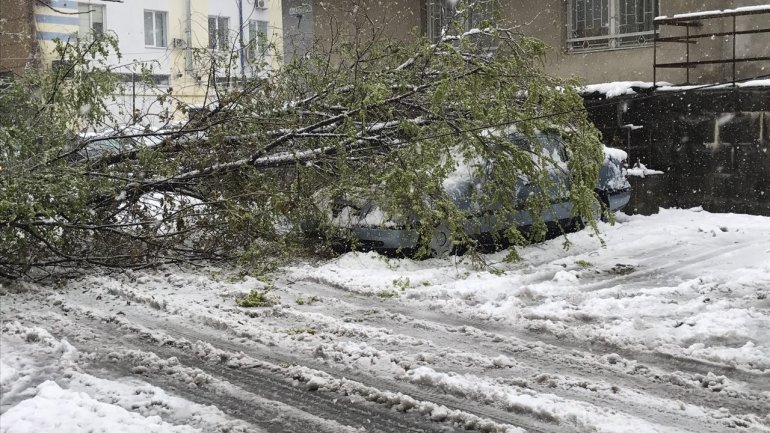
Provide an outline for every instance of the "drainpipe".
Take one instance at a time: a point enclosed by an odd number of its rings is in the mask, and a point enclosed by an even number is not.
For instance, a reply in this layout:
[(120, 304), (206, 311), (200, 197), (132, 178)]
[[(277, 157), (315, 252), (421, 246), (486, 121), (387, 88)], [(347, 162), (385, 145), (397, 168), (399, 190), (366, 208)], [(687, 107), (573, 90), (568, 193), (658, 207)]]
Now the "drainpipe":
[(239, 52), (241, 75), (242, 79), (245, 79), (245, 65), (246, 65), (244, 40), (243, 36), (244, 28), (243, 2), (243, 0), (238, 0), (239, 21), (240, 27), (239, 36), (240, 48)]
[(185, 25), (186, 47), (186, 71), (188, 76), (192, 76), (193, 66), (192, 39), (192, 32), (191, 25), (192, 17), (191, 0), (185, 0)]

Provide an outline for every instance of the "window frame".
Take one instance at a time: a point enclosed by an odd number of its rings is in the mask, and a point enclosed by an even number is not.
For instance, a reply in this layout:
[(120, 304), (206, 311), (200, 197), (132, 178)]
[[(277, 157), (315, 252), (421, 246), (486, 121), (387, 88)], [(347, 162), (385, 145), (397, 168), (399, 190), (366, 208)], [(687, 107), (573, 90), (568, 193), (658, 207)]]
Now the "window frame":
[[(267, 57), (269, 21), (259, 20), (248, 20), (248, 27), (247, 61), (254, 62), (259, 59)], [(262, 27), (265, 31), (259, 31)]]
[[(165, 11), (145, 9), (143, 12), (144, 40), (145, 47), (150, 48), (168, 48), (168, 13)], [(149, 12), (152, 16), (152, 26), (151, 33), (153, 40), (153, 44), (147, 44), (147, 22), (146, 17)], [(162, 17), (163, 28), (160, 34), (162, 40), (160, 42), (163, 44), (159, 44), (158, 37), (159, 33), (157, 31), (158, 16)]]
[[(425, 6), (426, 16), (426, 36), (433, 42), (437, 42), (441, 36), (441, 31), (456, 13), (457, 4), (451, 5), (445, 0), (426, 0)], [(474, 6), (479, 9), (470, 9), (464, 23), (464, 30), (467, 31), (476, 26), (477, 22), (481, 22), (492, 18), (499, 5), (496, 0), (485, 0)]]
[[(583, 15), (587, 16), (586, 0), (567, 0), (566, 5), (566, 41), (565, 48), (568, 53), (578, 53), (652, 47), (655, 33), (654, 19), (660, 12), (660, 0), (597, 0), (601, 2), (606, 2), (606, 21), (604, 17), (604, 10), (598, 21), (602, 27), (599, 35), (581, 36), (576, 35), (578, 28), (575, 14), (581, 2), (584, 8)], [(624, 18), (631, 16), (628, 12), (629, 2), (634, 2), (637, 6), (641, 1), (642, 7), (642, 21), (639, 23), (636, 9), (633, 16), (637, 18), (637, 23), (623, 23)], [(640, 31), (628, 32), (621, 32), (622, 26), (634, 26), (642, 26), (648, 28)], [(647, 3), (653, 7), (651, 11), (646, 9)], [(596, 23), (596, 17), (593, 18), (592, 22)], [(625, 8), (626, 14), (621, 13)], [(588, 32), (583, 29), (584, 35)], [(600, 8), (605, 9), (601, 3)], [(606, 31), (602, 30), (606, 26)], [(590, 29), (594, 29), (593, 25)]]
[(445, 0), (427, 0), (427, 35), (432, 42), (437, 42), (441, 35), (440, 33), (446, 24), (447, 19), (453, 11), (454, 7), (450, 6)]
[[(94, 34), (94, 35), (99, 36), (103, 34), (106, 30), (106, 6), (89, 3), (84, 3), (82, 2), (78, 4), (79, 21), (78, 24), (78, 37), (83, 37)], [(97, 32), (94, 26), (94, 15), (97, 10), (101, 12), (101, 30)], [(84, 17), (87, 17), (88, 23), (88, 32), (83, 32), (82, 22)]]
[[(212, 50), (227, 50), (231, 48), (230, 41), (230, 17), (218, 15), (209, 15), (207, 20), (208, 24), (207, 30), (208, 30), (209, 39), (208, 48)], [(211, 27), (212, 19), (216, 24), (215, 34), (213, 35)], [(223, 21), (225, 24), (224, 30), (222, 25)], [(213, 40), (216, 43), (212, 43)], [(211, 37), (215, 36), (215, 38)]]

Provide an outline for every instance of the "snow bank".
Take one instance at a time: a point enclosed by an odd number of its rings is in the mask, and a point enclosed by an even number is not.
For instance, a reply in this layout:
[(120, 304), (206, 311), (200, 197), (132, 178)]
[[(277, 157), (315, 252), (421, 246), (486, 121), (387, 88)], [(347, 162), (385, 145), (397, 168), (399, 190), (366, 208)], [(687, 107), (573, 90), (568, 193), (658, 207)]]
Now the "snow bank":
[[(620, 346), (695, 358), (749, 370), (770, 371), (770, 335), (760, 330), (770, 329), (767, 299), (770, 285), (770, 218), (735, 214), (712, 214), (697, 208), (688, 210), (663, 210), (654, 216), (619, 216), (616, 226), (600, 223), (605, 248), (587, 230), (572, 235), (570, 251), (563, 251), (560, 239), (520, 249), (524, 261), (514, 264), (503, 263), (504, 251), (486, 257), (493, 269), (477, 270), (464, 258), (434, 259), (420, 262), (407, 259), (388, 259), (373, 253), (350, 253), (320, 266), (291, 268), (287, 270), (294, 276), (333, 285), (355, 293), (376, 295), (384, 291), (396, 291), (397, 297), (416, 306), (473, 320), (491, 320), (507, 323), (515, 327), (531, 327), (568, 339), (605, 342)], [(409, 281), (408, 287), (398, 290), (393, 281)]]
[[(49, 296), (49, 304), (68, 313), (66, 321), (47, 310), (30, 320), (60, 324), (84, 323), (83, 337), (92, 337), (89, 319), (145, 340), (149, 347), (172, 347), (209, 365), (249, 374), (261, 369), (281, 377), (303, 392), (334, 393), (355, 403), (370, 402), (462, 428), (493, 432), (518, 432), (522, 430), (440, 404), (446, 399), (513, 413), (574, 431), (627, 432), (727, 431), (728, 427), (743, 426), (748, 431), (768, 431), (765, 415), (755, 416), (770, 400), (765, 384), (750, 382), (770, 372), (770, 227), (769, 217), (710, 213), (697, 209), (665, 209), (650, 217), (618, 214), (615, 226), (599, 223), (603, 244), (589, 229), (573, 234), (569, 251), (559, 239), (520, 248), (521, 262), (504, 263), (505, 251), (483, 256), (489, 267), (478, 269), (466, 258), (415, 260), (386, 258), (375, 253), (351, 253), (320, 263), (298, 263), (281, 269), (272, 290), (279, 304), (269, 308), (246, 309), (235, 306), (234, 297), (266, 284), (253, 278), (236, 279), (222, 270), (180, 271), (173, 268), (84, 278)], [(70, 421), (68, 413), (87, 414), (92, 423), (101, 422), (100, 413), (125, 423), (150, 431), (245, 431), (219, 410), (196, 405), (140, 380), (145, 374), (165, 378), (197, 392), (242, 396), (250, 393), (207, 372), (155, 353), (121, 348), (99, 355), (102, 361), (116, 360), (133, 368), (134, 379), (111, 380), (82, 374), (77, 367), (81, 354), (43, 329), (7, 322), (2, 324), (0, 370), (4, 426), (7, 412), (20, 422), (29, 422), (36, 407), (49, 412), (50, 418)], [(281, 402), (248, 400), (256, 409)], [(352, 431), (341, 424), (327, 431)], [(302, 412), (288, 404), (280, 410)], [(748, 401), (746, 412), (734, 409)], [(721, 410), (719, 402), (736, 405)], [(58, 403), (62, 411), (47, 409)], [(30, 431), (49, 428), (41, 424)]]
[(162, 421), (159, 416), (146, 417), (114, 405), (100, 402), (83, 393), (63, 389), (53, 381), (47, 380), (36, 387), (37, 392), (34, 397), (21, 402), (3, 414), (3, 433), (51, 432), (64, 433), (96, 432), (111, 433), (130, 433), (141, 431), (148, 433), (189, 433), (202, 431), (186, 426), (174, 426)]
[(3, 323), (0, 345), (2, 349), (0, 363), (0, 405), (3, 409), (0, 425), (2, 433), (53, 432), (148, 432), (190, 433), (195, 432), (225, 432), (236, 433), (253, 432), (253, 428), (238, 420), (233, 420), (216, 407), (202, 405), (168, 394), (162, 389), (136, 379), (107, 380), (80, 372), (80, 360), (89, 354), (82, 354), (65, 340), (57, 340), (45, 329), (38, 327), (26, 327), (15, 321)]

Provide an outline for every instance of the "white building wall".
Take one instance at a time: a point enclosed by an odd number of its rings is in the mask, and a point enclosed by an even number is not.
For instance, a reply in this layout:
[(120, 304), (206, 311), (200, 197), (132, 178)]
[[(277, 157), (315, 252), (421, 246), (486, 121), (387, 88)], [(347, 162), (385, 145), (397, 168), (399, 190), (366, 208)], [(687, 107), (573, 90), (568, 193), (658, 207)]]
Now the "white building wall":
[[(115, 58), (110, 59), (112, 64), (135, 64), (139, 62), (145, 62), (152, 65), (159, 74), (170, 75), (170, 47), (161, 48), (145, 46), (144, 37), (144, 10), (154, 10), (168, 13), (170, 8), (170, 0), (133, 0), (129, 2), (119, 3), (93, 1), (87, 2), (81, 1), (80, 4), (87, 3), (105, 7), (105, 27), (106, 31), (115, 33), (119, 40), (119, 45), (122, 56), (120, 62)], [(131, 68), (127, 66), (122, 68), (122, 72), (128, 72)]]

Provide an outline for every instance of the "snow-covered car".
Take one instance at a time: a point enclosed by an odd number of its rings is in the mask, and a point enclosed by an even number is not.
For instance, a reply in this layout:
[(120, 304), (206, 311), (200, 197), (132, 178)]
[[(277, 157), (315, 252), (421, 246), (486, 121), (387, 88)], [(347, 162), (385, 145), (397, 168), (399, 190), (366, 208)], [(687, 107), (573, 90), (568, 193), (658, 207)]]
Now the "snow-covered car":
[(74, 145), (77, 150), (70, 159), (74, 161), (92, 161), (107, 157), (121, 155), (131, 160), (136, 159), (138, 150), (156, 146), (162, 143), (166, 135), (177, 131), (171, 127), (165, 127), (157, 129), (148, 129), (135, 126), (117, 130), (108, 129), (100, 132), (80, 133)]
[[(416, 251), (420, 244), (420, 235), (413, 221), (408, 224), (399, 224), (389, 219), (387, 214), (372, 200), (354, 200), (337, 198), (331, 201), (328, 211), (330, 224), (336, 229), (340, 239), (353, 238), (359, 248), (366, 250), (389, 251)], [(572, 213), (573, 205), (569, 198), (569, 176), (565, 144), (556, 133), (536, 133), (537, 145), (518, 133), (512, 133), (507, 137), (520, 148), (533, 152), (537, 150), (544, 153), (553, 166), (548, 169), (552, 184), (548, 191), (551, 207), (542, 212), (542, 219), (550, 227), (569, 229), (582, 225), (582, 221), (575, 219)], [(500, 216), (495, 213), (496, 205), (479, 207), (473, 192), (485, 188), (486, 180), (482, 177), (470, 175), (468, 164), (459, 164), (457, 171), (449, 176), (443, 183), (444, 189), (458, 208), (469, 216), (463, 228), (466, 234), (485, 243), (493, 239), (492, 232), (500, 226)], [(610, 212), (619, 210), (630, 201), (631, 187), (626, 178), (626, 153), (620, 149), (605, 148), (605, 157), (595, 190), (604, 207)], [(514, 223), (524, 232), (535, 223), (535, 218), (526, 208), (526, 201), (539, 187), (520, 176), (515, 187), (509, 189), (515, 192), (516, 213), (505, 216), (505, 223)], [(434, 227), (428, 245), (434, 258), (445, 256), (456, 250), (449, 225), (443, 222)], [(483, 170), (488, 172), (494, 169), (494, 161), (482, 161)], [(597, 218), (601, 215), (597, 206)]]
[(73, 156), (73, 161), (93, 161), (104, 157), (125, 154), (131, 159), (135, 158), (136, 151), (138, 146), (136, 141), (130, 138), (121, 137), (119, 138), (107, 136), (103, 138), (91, 138), (92, 141), (77, 151)]

